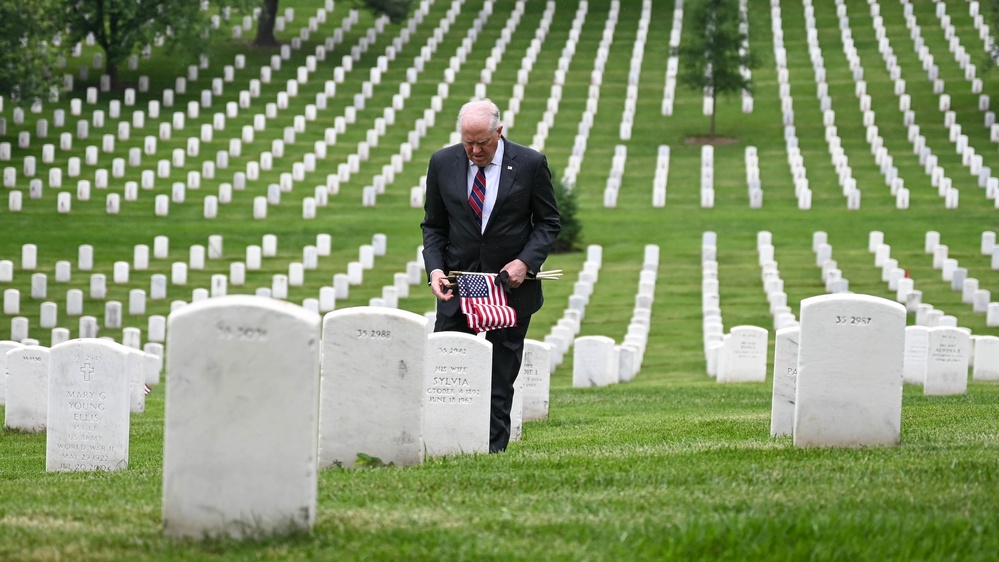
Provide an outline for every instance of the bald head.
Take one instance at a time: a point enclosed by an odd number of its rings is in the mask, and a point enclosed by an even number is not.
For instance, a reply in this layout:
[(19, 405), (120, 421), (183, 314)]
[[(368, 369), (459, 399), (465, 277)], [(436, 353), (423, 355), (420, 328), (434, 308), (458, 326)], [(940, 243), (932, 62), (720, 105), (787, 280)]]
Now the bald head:
[(466, 103), (459, 112), (457, 123), (463, 146), (467, 156), (476, 166), (485, 167), (491, 162), (497, 150), (502, 133), (503, 126), (500, 122), (500, 113), (498, 107), (491, 101), (486, 99)]

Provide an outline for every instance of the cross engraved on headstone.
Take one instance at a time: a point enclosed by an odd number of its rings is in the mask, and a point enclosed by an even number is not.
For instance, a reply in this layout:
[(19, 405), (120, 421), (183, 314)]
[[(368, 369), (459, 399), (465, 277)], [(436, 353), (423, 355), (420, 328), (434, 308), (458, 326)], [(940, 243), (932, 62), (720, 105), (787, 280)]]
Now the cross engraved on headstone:
[(80, 369), (82, 374), (84, 375), (84, 381), (89, 382), (91, 381), (91, 376), (95, 371), (90, 363), (85, 363)]

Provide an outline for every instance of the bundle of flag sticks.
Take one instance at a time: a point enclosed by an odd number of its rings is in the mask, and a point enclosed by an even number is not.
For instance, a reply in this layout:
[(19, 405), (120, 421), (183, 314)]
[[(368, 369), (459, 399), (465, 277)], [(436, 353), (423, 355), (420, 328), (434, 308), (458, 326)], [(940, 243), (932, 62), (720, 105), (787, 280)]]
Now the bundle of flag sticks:
[[(561, 269), (556, 270), (542, 271), (537, 273), (534, 277), (527, 277), (526, 280), (536, 280), (540, 281), (545, 280), (559, 280), (563, 274)], [(498, 274), (492, 273), (471, 272), (455, 271), (450, 271), (447, 278), (450, 283), (456, 282), (457, 276), (462, 275), (496, 276)]]

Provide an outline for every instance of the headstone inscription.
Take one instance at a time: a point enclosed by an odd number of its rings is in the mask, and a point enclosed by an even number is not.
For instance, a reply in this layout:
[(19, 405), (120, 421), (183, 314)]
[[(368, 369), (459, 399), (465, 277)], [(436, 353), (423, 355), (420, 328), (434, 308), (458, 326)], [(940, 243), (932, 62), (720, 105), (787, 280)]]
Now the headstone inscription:
[(718, 369), (717, 382), (763, 382), (766, 378), (768, 339), (768, 330), (755, 326), (734, 326), (724, 340), (724, 346), (721, 351), (723, 356)]
[(489, 449), (491, 386), (492, 344), (485, 339), (458, 332), (438, 332), (429, 334), (427, 344), (427, 358), (424, 370), (424, 420), (423, 427), (425, 447), (427, 456), (437, 456), (467, 453), (486, 453)]
[(924, 386), (924, 395), (943, 395), (964, 394), (967, 390), (970, 342), (970, 338), (967, 332), (956, 327), (937, 326), (928, 329), (928, 339), (926, 369), (926, 376)]
[(793, 437), (795, 446), (848, 447), (896, 444), (900, 441), (903, 363), (906, 311), (902, 305), (882, 298), (860, 294), (835, 294), (808, 298), (801, 302), (798, 372)]
[(50, 354), (50, 384), (48, 390), (49, 409), (46, 448), (46, 471), (112, 471), (126, 469), (129, 461), (130, 399), (130, 381), (127, 366), (128, 349), (114, 341), (98, 339), (73, 339), (54, 346)]
[(320, 317), (294, 304), (255, 296), (233, 295), (200, 301), (177, 309), (168, 318), (163, 479), (163, 515), (165, 535), (198, 538), (217, 536), (247, 538), (312, 529), (316, 513), (320, 354)]
[(521, 370), (518, 376), (518, 380), (523, 379), (523, 422), (548, 419), (549, 408), (551, 361), (550, 357), (551, 351), (551, 345), (536, 340), (526, 339), (524, 349)]
[(414, 465), (423, 461), (423, 378), (426, 349), (427, 318), (404, 310), (366, 307), (352, 307), (328, 313), (323, 317), (322, 370), (320, 408), (319, 467), (354, 466), (360, 454), (379, 459), (385, 464)]

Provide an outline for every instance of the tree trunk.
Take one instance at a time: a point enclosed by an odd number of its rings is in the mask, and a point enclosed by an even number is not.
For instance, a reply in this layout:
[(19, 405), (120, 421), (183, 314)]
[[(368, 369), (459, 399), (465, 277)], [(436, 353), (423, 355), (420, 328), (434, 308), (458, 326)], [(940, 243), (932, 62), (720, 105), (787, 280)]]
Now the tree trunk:
[(118, 90), (120, 85), (119, 78), (119, 68), (117, 62), (111, 60), (107, 60), (106, 65), (106, 74), (109, 76), (111, 89), (113, 91)]
[(279, 0), (265, 0), (258, 21), (258, 29), (256, 37), (252, 44), (259, 47), (275, 47), (280, 44), (276, 39), (274, 33), (275, 23), (277, 15)]
[(712, 97), (711, 119), (710, 134), (712, 144), (715, 140), (716, 128), (716, 115), (717, 97), (713, 92)]

